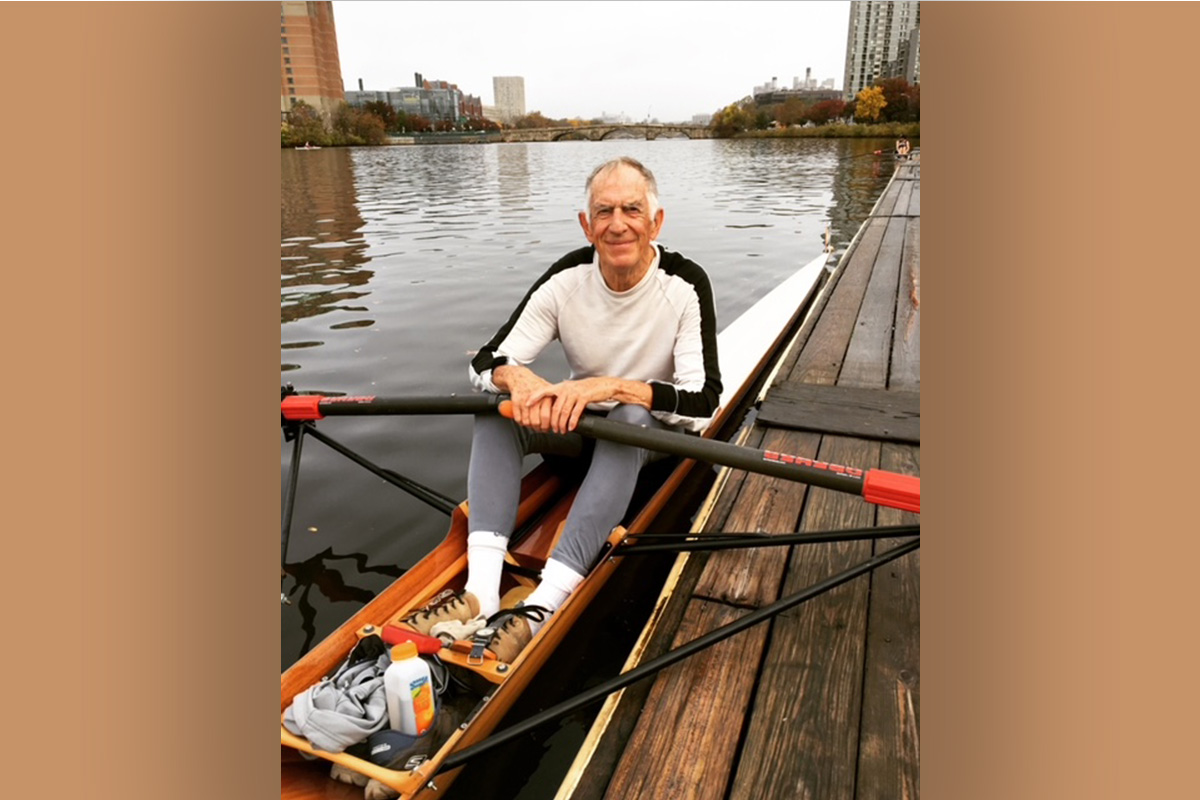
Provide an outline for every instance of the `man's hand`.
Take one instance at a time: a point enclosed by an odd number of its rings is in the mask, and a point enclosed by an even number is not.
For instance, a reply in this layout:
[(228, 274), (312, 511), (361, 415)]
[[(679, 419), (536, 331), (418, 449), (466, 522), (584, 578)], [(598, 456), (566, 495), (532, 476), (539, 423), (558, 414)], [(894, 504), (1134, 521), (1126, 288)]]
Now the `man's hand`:
[(595, 377), (572, 381), (564, 381), (553, 385), (547, 384), (534, 391), (526, 402), (540, 405), (554, 399), (548, 414), (549, 428), (557, 433), (566, 433), (575, 429), (588, 404), (613, 400), (624, 403), (641, 405), (646, 408), (651, 407), (652, 391), (649, 384), (608, 377)]
[(511, 365), (505, 365), (495, 369), (493, 373), (493, 384), (510, 395), (514, 422), (541, 432), (547, 432), (551, 430), (550, 420), (553, 403), (552, 398), (541, 398), (531, 402), (531, 395), (542, 388), (550, 386), (549, 382), (542, 378), (526, 367)]

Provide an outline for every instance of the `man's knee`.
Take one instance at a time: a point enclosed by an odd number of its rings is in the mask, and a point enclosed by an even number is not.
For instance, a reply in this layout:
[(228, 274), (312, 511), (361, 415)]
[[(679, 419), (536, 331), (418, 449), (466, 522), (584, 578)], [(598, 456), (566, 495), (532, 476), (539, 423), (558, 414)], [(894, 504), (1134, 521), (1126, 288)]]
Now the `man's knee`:
[(617, 404), (608, 414), (608, 418), (614, 420), (633, 424), (644, 425), (649, 423), (653, 418), (648, 409), (638, 405), (630, 404)]

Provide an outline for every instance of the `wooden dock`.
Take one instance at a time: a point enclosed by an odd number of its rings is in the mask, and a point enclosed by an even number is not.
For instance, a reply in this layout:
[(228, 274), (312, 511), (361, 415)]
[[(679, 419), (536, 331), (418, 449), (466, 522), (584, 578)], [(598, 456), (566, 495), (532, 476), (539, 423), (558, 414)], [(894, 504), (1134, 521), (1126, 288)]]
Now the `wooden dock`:
[[(609, 698), (558, 795), (559, 799), (726, 798), (749, 800), (915, 798), (919, 797), (919, 745), (920, 607), (918, 550), (780, 614)], [(837, 464), (919, 475), (920, 307), (920, 155), (900, 165), (791, 344), (766, 392), (753, 425), (743, 431), (743, 444)], [(679, 555), (659, 604), (625, 670), (862, 562), (905, 540), (811, 544)], [(696, 524), (705, 533), (797, 533), (920, 523), (917, 515), (871, 505), (857, 497), (728, 469), (723, 472)]]

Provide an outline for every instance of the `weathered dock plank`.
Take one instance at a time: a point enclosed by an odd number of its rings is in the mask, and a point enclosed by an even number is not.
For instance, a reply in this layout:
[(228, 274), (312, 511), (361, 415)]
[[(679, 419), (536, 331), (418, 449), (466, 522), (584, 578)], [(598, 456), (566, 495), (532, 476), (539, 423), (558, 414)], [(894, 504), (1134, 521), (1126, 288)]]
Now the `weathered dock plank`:
[(885, 387), (886, 383), (892, 334), (897, 304), (897, 294), (906, 225), (904, 219), (891, 219), (888, 223), (870, 274), (870, 279), (861, 305), (842, 369), (837, 380), (838, 386), (873, 387)]
[[(857, 797), (867, 800), (878, 798), (913, 800), (919, 796), (920, 560), (920, 551), (915, 551), (873, 572), (871, 576), (871, 600), (865, 661), (857, 786)], [(880, 468), (905, 474), (920, 474), (920, 451), (916, 447), (883, 445)], [(894, 509), (880, 508), (877, 513), (878, 525), (918, 524), (920, 516)], [(876, 541), (876, 554), (900, 544), (901, 538)]]
[(792, 364), (785, 364), (780, 373), (784, 380), (827, 385), (835, 383), (842, 366), (851, 334), (854, 328), (871, 273), (871, 269), (887, 226), (885, 221), (875, 220), (868, 224), (868, 229), (859, 248), (847, 264), (844, 272), (824, 307), (808, 342)]
[[(761, 652), (767, 633), (765, 626), (756, 626), (712, 647), (663, 672), (654, 683), (641, 718), (653, 720), (653, 724), (637, 725), (604, 797), (610, 800), (629, 800), (633, 798), (677, 798), (689, 800), (720, 800), (723, 796), (741, 734), (741, 722), (751, 698), (760, 661), (747, 654)], [(690, 601), (674, 642), (676, 647), (735, 620), (746, 612), (720, 603), (696, 600)]]
[(757, 422), (767, 426), (834, 433), (878, 440), (911, 443), (920, 443), (920, 394), (915, 392), (806, 384), (789, 382), (776, 386), (761, 406)]
[[(770, 798), (852, 799), (857, 763), (860, 706), (869, 582), (863, 576), (780, 615), (774, 623), (741, 756), (730, 794), (731, 800), (760, 800)], [(872, 549), (870, 542), (794, 546), (782, 595), (791, 595), (870, 558)], [(828, 490), (811, 489), (802, 530), (819, 531), (866, 526), (874, 523), (874, 509), (857, 498)], [(848, 438), (826, 436), (819, 456), (834, 463), (877, 464), (880, 444)]]
[[(719, 551), (712, 554), (694, 591), (697, 595), (735, 606), (756, 608), (774, 601), (777, 597), (787, 559), (786, 548), (770, 547)], [(747, 478), (723, 527), (724, 531), (790, 533), (797, 529), (807, 489), (804, 485), (755, 474)], [(784, 431), (769, 431), (764, 439), (763, 448), (810, 458), (816, 457), (820, 436), (813, 434), (801, 436), (791, 435)]]
[(896, 313), (895, 334), (893, 338), (888, 386), (892, 388), (920, 392), (920, 219), (912, 219), (906, 224), (904, 254), (901, 269)]

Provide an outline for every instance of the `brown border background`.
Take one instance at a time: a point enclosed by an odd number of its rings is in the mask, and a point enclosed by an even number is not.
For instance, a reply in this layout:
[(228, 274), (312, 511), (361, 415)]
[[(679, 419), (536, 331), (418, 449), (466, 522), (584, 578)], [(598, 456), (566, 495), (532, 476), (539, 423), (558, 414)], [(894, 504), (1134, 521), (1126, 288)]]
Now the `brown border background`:
[[(275, 272), (279, 169), (275, 129), (276, 4), (54, 4), (0, 4), (5, 91), (3, 220), (8, 224), (4, 331), (8, 364), (10, 527), (4, 585), (9, 660), (5, 730), (22, 747), (4, 794), (15, 797), (82, 792), (92, 798), (272, 797), (275, 785), (276, 549)], [(1197, 450), (1192, 428), (1197, 259), (1188, 239), (1195, 224), (1193, 48), (1200, 13), (1190, 4), (926, 4), (923, 10), (924, 166), (925, 456), (931, 540), (923, 557), (924, 784), (928, 797), (1146, 797), (1187, 794), (1183, 778), (1194, 748), (1194, 523), (1185, 514)]]

